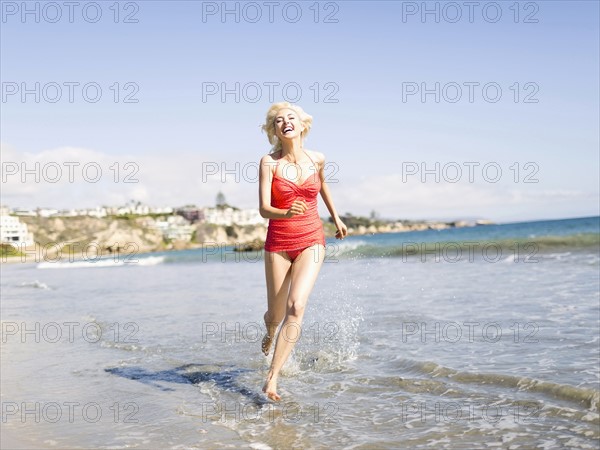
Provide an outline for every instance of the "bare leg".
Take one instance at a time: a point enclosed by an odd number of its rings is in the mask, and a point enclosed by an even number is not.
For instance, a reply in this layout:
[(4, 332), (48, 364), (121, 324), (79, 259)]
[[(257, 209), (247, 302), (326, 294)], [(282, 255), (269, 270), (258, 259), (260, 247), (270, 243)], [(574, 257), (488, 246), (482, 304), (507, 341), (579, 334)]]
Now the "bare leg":
[(277, 328), (285, 316), (286, 306), (291, 277), (291, 262), (283, 252), (265, 252), (265, 269), (268, 303), (268, 308), (264, 315), (264, 319), (267, 331), (262, 341), (262, 351), (267, 356), (274, 338)]
[(290, 290), (287, 299), (287, 307), (285, 319), (278, 335), (274, 354), (270, 369), (263, 390), (271, 400), (277, 400), (281, 398), (277, 393), (277, 379), (280, 371), (290, 354), (301, 333), (301, 326), (306, 304), (313, 288), (324, 259), (325, 253), (324, 247), (318, 243), (302, 251), (292, 265)]

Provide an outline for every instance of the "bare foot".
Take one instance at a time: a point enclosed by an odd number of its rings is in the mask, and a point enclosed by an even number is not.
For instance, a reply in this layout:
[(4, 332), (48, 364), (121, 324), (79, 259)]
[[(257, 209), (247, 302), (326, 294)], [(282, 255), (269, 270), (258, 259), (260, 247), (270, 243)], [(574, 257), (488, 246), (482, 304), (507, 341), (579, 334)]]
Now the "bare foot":
[(266, 394), (268, 398), (275, 401), (279, 401), (281, 399), (280, 395), (278, 395), (276, 391), (277, 389), (277, 379), (272, 377), (270, 374), (261, 390)]
[(262, 351), (266, 357), (269, 353), (269, 352), (272, 342), (272, 337), (267, 334), (263, 337), (263, 338), (261, 346), (262, 347)]

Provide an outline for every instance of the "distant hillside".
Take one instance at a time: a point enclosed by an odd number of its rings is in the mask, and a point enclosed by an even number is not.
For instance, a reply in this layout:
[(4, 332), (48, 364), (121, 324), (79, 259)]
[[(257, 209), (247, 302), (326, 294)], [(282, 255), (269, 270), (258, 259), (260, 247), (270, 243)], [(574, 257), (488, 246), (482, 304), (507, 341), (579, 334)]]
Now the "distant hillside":
[[(20, 216), (20, 220), (28, 225), (29, 231), (33, 233), (38, 250), (42, 249), (44, 257), (51, 258), (57, 254), (72, 254), (77, 258), (83, 256), (82, 251), (86, 251), (86, 257), (92, 258), (98, 254), (105, 256), (115, 253), (133, 254), (157, 251), (195, 248), (205, 245), (242, 245), (251, 243), (254, 248), (261, 248), (266, 237), (267, 229), (266, 225), (226, 226), (204, 223), (196, 224), (190, 240), (167, 240), (156, 226), (156, 222), (166, 220), (168, 215), (153, 214), (144, 216), (132, 215), (98, 218), (86, 216), (70, 217), (53, 217), (49, 218)], [(443, 228), (466, 226), (466, 222), (459, 222), (387, 221), (347, 215), (341, 218), (348, 227), (349, 235), (355, 235)], [(336, 227), (329, 221), (323, 223), (326, 237), (334, 237)]]
[(223, 226), (201, 223), (196, 225), (191, 241), (172, 241), (163, 238), (162, 232), (154, 227), (156, 220), (164, 220), (168, 216), (128, 216), (100, 218), (90, 217), (54, 217), (50, 218), (32, 217), (20, 217), (21, 221), (27, 224), (29, 231), (33, 233), (36, 243), (46, 247), (45, 254), (51, 255), (59, 251), (79, 253), (82, 248), (87, 248), (92, 257), (95, 248), (101, 250), (103, 254), (119, 251), (131, 252), (135, 251), (139, 253), (175, 249), (193, 248), (208, 244), (231, 245), (253, 241), (257, 239), (264, 241), (266, 234), (266, 226)]

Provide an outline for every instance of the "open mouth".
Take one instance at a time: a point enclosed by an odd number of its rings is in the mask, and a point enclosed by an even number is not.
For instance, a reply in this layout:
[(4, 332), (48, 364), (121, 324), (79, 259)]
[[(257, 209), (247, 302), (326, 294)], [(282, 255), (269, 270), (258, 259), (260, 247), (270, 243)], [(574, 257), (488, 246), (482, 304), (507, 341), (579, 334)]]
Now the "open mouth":
[(282, 131), (283, 134), (289, 133), (289, 132), (293, 131), (293, 127), (291, 126), (286, 126)]

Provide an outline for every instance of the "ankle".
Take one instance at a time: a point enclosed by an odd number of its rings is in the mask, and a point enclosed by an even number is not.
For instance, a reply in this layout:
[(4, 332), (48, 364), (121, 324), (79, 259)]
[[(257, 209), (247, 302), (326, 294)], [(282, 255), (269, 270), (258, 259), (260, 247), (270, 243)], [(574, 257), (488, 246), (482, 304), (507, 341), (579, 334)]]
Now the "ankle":
[(277, 328), (280, 322), (272, 318), (267, 311), (264, 315), (264, 319), (267, 330), (267, 333), (272, 336), (273, 333), (270, 332), (274, 332)]
[(269, 371), (267, 375), (267, 381), (277, 381), (277, 375), (273, 374), (275, 373), (271, 371)]

